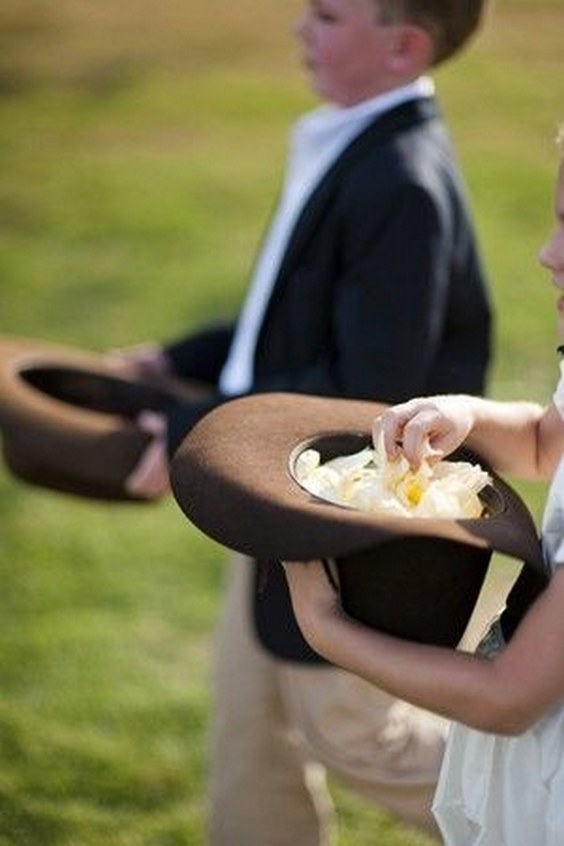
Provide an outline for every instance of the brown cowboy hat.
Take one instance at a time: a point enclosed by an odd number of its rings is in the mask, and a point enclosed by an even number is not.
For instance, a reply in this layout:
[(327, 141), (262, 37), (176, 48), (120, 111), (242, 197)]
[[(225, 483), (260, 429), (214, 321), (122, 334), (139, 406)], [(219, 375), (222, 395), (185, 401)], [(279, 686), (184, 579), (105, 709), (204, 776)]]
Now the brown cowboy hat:
[(87, 497), (114, 500), (134, 500), (138, 498), (125, 490), (124, 483), (149, 441), (150, 435), (135, 425), (135, 417), (144, 410), (164, 411), (191, 395), (189, 387), (172, 380), (150, 381), (117, 374), (104, 356), (35, 340), (12, 337), (0, 337), (0, 426), (4, 459), (9, 470), (19, 479), (46, 488)]
[[(282, 560), (335, 559), (344, 606), (352, 616), (377, 627), (410, 639), (456, 645), (462, 636), (481, 590), (493, 550), (522, 560), (543, 581), (545, 576), (537, 533), (532, 517), (518, 495), (494, 472), (491, 485), (482, 493), (487, 516), (477, 519), (444, 519), (377, 516), (320, 500), (300, 486), (292, 471), (297, 457), (306, 448), (316, 448), (323, 460), (357, 451), (370, 443), (373, 421), (386, 405), (363, 401), (271, 393), (233, 400), (213, 411), (196, 425), (176, 454), (170, 471), (173, 494), (186, 516), (207, 535), (226, 546), (260, 560)], [(452, 457), (479, 462), (479, 458), (463, 447)]]

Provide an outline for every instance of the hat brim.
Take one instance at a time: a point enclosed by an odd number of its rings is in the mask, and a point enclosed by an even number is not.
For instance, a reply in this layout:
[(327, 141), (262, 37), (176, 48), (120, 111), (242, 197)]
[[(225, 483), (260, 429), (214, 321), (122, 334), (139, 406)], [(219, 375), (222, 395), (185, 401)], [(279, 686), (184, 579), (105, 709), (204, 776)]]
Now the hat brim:
[[(259, 559), (307, 560), (313, 558), (338, 558), (365, 551), (385, 541), (407, 536), (434, 537), (503, 553), (543, 570), (542, 559), (535, 523), (519, 495), (494, 472), (491, 486), (483, 493), (487, 517), (475, 519), (408, 518), (368, 514), (320, 500), (300, 486), (292, 472), (293, 462), (302, 450), (313, 446), (321, 451), (322, 460), (359, 449), (370, 442), (373, 421), (386, 406), (380, 403), (280, 393), (269, 393), (233, 400), (212, 411), (194, 427), (179, 449), (171, 465), (172, 492), (185, 515), (206, 534), (230, 548)], [(458, 455), (466, 460), (480, 460), (464, 449)]]
[[(486, 517), (478, 519), (429, 519), (376, 515), (335, 505), (311, 494), (297, 482), (293, 470), (295, 460), (305, 448), (318, 448), (322, 461), (356, 451), (371, 442), (372, 423), (386, 405), (360, 401), (287, 394), (265, 394), (230, 401), (202, 419), (183, 442), (172, 463), (171, 482), (175, 497), (187, 517), (211, 538), (254, 558), (286, 560), (333, 559), (340, 586), (343, 607), (352, 617), (392, 635), (420, 642), (456, 648), (464, 634), (479, 601), (493, 550), (524, 561), (540, 587), (547, 582), (534, 521), (519, 496), (493, 472), (491, 485), (483, 493)], [(263, 643), (276, 655), (294, 660), (292, 648), (273, 622), (283, 584), (271, 575), (256, 602), (256, 624)], [(463, 447), (452, 456), (476, 462), (480, 458)]]
[(161, 380), (157, 383), (116, 373), (102, 355), (39, 341), (8, 336), (0, 338), (0, 423), (3, 456), (8, 469), (18, 479), (40, 487), (89, 498), (115, 500), (140, 500), (125, 489), (125, 482), (148, 444), (150, 436), (135, 425), (135, 418), (141, 411), (149, 409), (165, 412), (172, 404), (187, 400), (189, 388), (171, 380)]

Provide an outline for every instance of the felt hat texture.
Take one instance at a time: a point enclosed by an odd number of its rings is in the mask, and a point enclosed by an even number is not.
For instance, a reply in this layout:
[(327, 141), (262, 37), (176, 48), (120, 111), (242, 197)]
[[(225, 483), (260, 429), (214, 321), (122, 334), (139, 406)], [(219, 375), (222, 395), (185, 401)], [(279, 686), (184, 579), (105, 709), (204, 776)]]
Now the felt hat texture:
[(16, 478), (40, 487), (89, 498), (115, 500), (137, 500), (135, 496), (125, 490), (124, 483), (148, 444), (151, 436), (135, 425), (135, 417), (144, 410), (166, 411), (171, 405), (188, 399), (188, 388), (172, 380), (149, 381), (117, 374), (102, 355), (31, 339), (3, 336), (0, 340), (0, 430), (5, 464)]
[[(487, 516), (477, 519), (447, 519), (375, 515), (326, 502), (306, 491), (297, 481), (292, 470), (297, 456), (308, 447), (319, 450), (322, 461), (357, 451), (370, 444), (373, 422), (386, 405), (373, 402), (279, 393), (270, 393), (232, 400), (211, 412), (195, 426), (175, 455), (171, 469), (172, 490), (179, 505), (189, 520), (207, 535), (226, 546), (260, 560), (284, 560), (335, 559), (345, 609), (358, 620), (406, 638), (455, 646), (462, 636), (484, 582), (493, 550), (523, 561), (542, 582), (546, 577), (535, 523), (522, 500), (504, 480), (490, 471), (493, 483), (482, 493)], [(463, 446), (450, 458), (481, 463), (479, 458)]]

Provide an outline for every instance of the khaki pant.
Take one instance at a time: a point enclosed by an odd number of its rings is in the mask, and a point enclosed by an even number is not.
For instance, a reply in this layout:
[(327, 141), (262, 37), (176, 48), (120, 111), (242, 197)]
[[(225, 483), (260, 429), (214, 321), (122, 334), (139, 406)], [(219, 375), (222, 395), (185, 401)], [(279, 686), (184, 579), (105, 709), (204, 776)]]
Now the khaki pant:
[(275, 659), (258, 644), (252, 628), (250, 605), (251, 562), (237, 555), (232, 562), (226, 602), (218, 636), (214, 679), (215, 693), (215, 713), (212, 728), (211, 789), (211, 846), (328, 846), (335, 841), (335, 822), (332, 802), (325, 783), (325, 768), (340, 781), (404, 819), (437, 837), (437, 829), (429, 810), (444, 747), (446, 721), (393, 699), (366, 682), (336, 668), (301, 665)]

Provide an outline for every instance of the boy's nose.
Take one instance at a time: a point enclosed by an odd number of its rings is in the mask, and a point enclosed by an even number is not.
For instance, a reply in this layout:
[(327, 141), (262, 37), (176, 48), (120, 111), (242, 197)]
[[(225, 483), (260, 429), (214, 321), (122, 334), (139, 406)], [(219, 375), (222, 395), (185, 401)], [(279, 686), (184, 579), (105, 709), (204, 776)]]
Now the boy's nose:
[(550, 239), (545, 245), (541, 247), (538, 256), (540, 264), (544, 267), (549, 270), (553, 270), (553, 253), (552, 249), (553, 243), (553, 239)]

